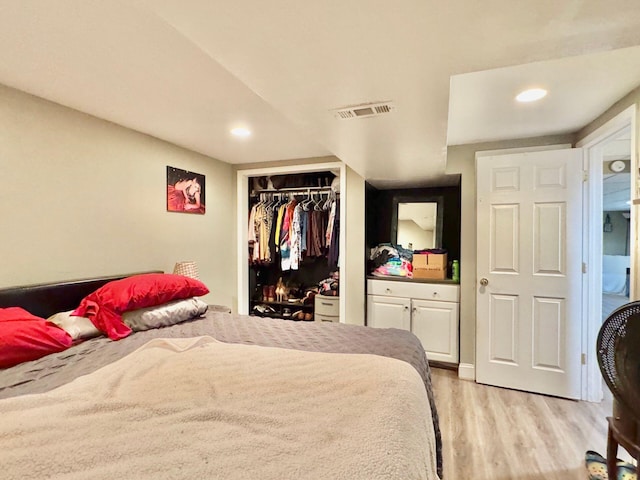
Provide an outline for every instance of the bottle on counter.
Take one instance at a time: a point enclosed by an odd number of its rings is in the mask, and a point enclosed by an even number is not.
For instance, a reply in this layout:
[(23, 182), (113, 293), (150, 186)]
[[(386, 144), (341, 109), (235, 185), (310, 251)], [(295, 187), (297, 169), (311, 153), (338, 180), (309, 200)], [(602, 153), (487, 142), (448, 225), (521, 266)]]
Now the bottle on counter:
[(453, 260), (452, 267), (452, 279), (455, 283), (460, 281), (460, 277), (459, 262), (458, 260)]

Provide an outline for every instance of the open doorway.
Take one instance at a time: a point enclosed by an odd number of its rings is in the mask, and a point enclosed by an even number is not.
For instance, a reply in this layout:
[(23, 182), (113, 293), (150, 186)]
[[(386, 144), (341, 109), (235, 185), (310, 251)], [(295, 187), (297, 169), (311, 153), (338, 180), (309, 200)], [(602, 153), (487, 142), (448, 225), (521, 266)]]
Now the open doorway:
[[(618, 308), (629, 302), (630, 294), (630, 254), (631, 228), (630, 224), (631, 192), (631, 170), (630, 166), (631, 144), (631, 130), (629, 126), (612, 138), (608, 139), (602, 146), (602, 217), (603, 221), (602, 236), (602, 300), (601, 313), (602, 323)], [(603, 398), (608, 401), (612, 400), (611, 393), (602, 379)]]
[(609, 140), (602, 147), (602, 165), (603, 169), (602, 184), (602, 300), (602, 317), (603, 321), (617, 308), (629, 302), (630, 264), (630, 231), (631, 177), (630, 163), (631, 145), (630, 128), (626, 128), (620, 134)]

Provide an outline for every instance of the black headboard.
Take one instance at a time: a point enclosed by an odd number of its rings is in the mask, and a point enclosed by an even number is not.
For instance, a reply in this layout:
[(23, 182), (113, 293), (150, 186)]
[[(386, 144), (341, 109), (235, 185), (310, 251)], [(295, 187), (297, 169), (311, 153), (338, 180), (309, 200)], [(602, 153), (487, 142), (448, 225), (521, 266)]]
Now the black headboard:
[(111, 281), (116, 280), (143, 273), (164, 273), (160, 271), (150, 271), (148, 272), (139, 272), (121, 275), (41, 284), (6, 288), (0, 290), (0, 308), (15, 307), (21, 307), (33, 314), (43, 318), (47, 318), (55, 313), (75, 309), (84, 297), (100, 287)]

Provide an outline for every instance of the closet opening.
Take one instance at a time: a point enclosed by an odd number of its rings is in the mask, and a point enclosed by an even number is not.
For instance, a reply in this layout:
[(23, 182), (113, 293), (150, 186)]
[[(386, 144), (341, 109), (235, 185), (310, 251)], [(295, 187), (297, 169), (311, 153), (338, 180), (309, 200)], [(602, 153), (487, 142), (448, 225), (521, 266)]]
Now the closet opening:
[(344, 234), (341, 230), (341, 220), (344, 209), (341, 200), (342, 169), (339, 164), (324, 164), (335, 168), (324, 168), (316, 170), (283, 172), (283, 168), (266, 169), (238, 172), (238, 212), (240, 249), (238, 311), (257, 316), (294, 321), (325, 321), (340, 322), (344, 314), (340, 294), (342, 288), (340, 274), (341, 256)]
[(323, 315), (323, 319), (330, 321), (339, 319), (339, 310), (337, 301), (324, 297), (338, 297), (339, 283), (339, 231), (340, 227), (339, 208), (340, 197), (337, 176), (329, 171), (312, 173), (250, 177), (248, 194), (250, 210), (248, 228), (249, 264), (249, 312), (253, 315), (291, 320), (306, 321), (316, 320), (315, 295), (323, 295), (322, 299), (329, 307), (331, 300), (335, 305), (331, 315)]

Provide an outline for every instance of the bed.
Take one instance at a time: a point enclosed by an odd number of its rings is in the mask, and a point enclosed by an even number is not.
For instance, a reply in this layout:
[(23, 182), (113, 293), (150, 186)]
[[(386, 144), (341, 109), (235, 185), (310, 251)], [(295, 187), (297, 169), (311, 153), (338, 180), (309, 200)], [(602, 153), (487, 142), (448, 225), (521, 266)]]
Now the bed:
[(630, 256), (618, 255), (603, 255), (602, 272), (602, 283), (603, 293), (607, 294), (628, 296), (629, 283), (628, 275), (628, 271), (630, 267)]
[[(0, 449), (3, 453), (3, 478), (204, 478), (317, 479), (321, 478), (386, 479), (435, 479), (443, 477), (440, 433), (427, 360), (419, 341), (411, 332), (315, 322), (298, 322), (234, 315), (212, 305), (204, 316), (172, 326), (137, 332), (115, 342), (103, 336), (81, 342), (58, 353), (0, 370)], [(19, 306), (40, 317), (76, 307), (84, 296), (101, 286), (125, 275), (0, 290), (0, 308)]]

